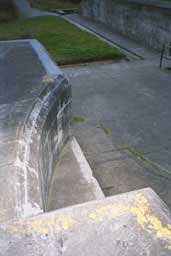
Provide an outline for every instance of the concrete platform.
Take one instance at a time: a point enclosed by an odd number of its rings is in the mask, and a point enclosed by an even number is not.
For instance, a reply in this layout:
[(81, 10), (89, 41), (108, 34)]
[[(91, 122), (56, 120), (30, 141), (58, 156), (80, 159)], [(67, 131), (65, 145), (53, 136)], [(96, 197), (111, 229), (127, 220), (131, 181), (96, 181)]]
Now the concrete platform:
[(53, 175), (49, 192), (48, 203), (48, 211), (49, 211), (74, 205), (94, 200), (103, 199), (104, 195), (99, 185), (94, 177), (91, 169), (86, 159), (85, 158), (79, 145), (75, 138), (68, 142), (60, 156), (60, 158), (56, 166), (56, 169)]
[(91, 255), (96, 256), (122, 256), (167, 256), (171, 255), (171, 214), (166, 206), (151, 189), (146, 189), (109, 198), (104, 200), (96, 201), (40, 215), (26, 220), (0, 225), (0, 255), (10, 256), (14, 255), (35, 256), (89, 256)]

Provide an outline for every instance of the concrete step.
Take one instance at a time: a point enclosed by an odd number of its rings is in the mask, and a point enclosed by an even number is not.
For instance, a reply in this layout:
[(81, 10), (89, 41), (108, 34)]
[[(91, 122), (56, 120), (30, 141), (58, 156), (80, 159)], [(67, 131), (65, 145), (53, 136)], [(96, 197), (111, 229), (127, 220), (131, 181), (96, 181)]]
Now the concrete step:
[(123, 255), (128, 256), (167, 256), (171, 255), (171, 214), (167, 207), (151, 189), (144, 189), (104, 199), (70, 207), (32, 217), (28, 219), (4, 224), (0, 226), (0, 255), (4, 255), (9, 256), (13, 255), (36, 256), (91, 256), (119, 256)]
[(82, 152), (82, 151), (75, 138), (73, 138), (65, 147), (62, 154), (61, 154), (59, 162), (57, 163), (55, 172), (53, 176), (49, 192), (48, 203), (48, 211), (53, 210), (82, 203), (93, 200), (105, 198), (104, 197), (103, 193), (99, 185), (96, 180), (92, 175), (92, 171)]

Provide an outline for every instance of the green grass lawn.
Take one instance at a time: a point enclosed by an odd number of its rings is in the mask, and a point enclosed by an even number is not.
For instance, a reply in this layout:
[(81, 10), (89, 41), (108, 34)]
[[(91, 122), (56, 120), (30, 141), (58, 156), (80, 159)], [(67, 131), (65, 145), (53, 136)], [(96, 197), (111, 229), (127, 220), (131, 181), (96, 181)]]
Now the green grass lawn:
[(69, 2), (71, 1), (55, 0), (29, 0), (30, 3), (32, 7), (48, 11), (55, 9), (59, 9), (74, 8), (79, 8), (80, 6), (80, 4), (76, 4)]
[(14, 22), (8, 23), (4, 23), (0, 24), (0, 40), (22, 39), (35, 38), (39, 40), (45, 47), (59, 65), (63, 65), (105, 60), (118, 60), (125, 57), (125, 56), (121, 51), (114, 47), (112, 47), (96, 38), (96, 37), (86, 32), (81, 30), (63, 19), (58, 17), (35, 17), (37, 18), (25, 19), (19, 19)]

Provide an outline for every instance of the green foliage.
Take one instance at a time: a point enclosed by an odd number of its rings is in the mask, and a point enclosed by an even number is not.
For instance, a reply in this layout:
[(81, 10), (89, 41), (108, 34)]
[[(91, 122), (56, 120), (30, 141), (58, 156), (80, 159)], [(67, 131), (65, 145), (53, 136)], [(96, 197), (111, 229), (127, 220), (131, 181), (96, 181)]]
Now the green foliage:
[(0, 0), (0, 22), (7, 22), (12, 20), (16, 18), (17, 16), (17, 11), (13, 1), (11, 0)]
[(76, 123), (81, 123), (85, 122), (85, 118), (80, 116), (74, 116), (73, 118), (73, 122)]

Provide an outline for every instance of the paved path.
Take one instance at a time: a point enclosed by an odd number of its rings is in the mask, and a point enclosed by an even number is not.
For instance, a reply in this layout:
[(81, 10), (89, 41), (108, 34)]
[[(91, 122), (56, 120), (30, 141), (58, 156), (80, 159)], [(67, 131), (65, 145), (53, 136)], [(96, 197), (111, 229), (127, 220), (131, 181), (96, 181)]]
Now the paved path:
[(55, 16), (58, 14), (48, 13), (50, 12), (41, 11), (37, 9), (31, 7), (27, 0), (14, 0), (18, 9), (24, 16), (29, 17), (44, 16)]
[(160, 70), (155, 62), (145, 61), (136, 61), (128, 63), (110, 64), (93, 64), (85, 66), (65, 68), (64, 71), (69, 78), (73, 86), (73, 115), (77, 117), (81, 117), (82, 122), (75, 118), (73, 132), (81, 146), (102, 188), (106, 195), (111, 195), (146, 187), (150, 186), (171, 206), (170, 200), (171, 196), (171, 117), (170, 113), (171, 105), (171, 74)]

